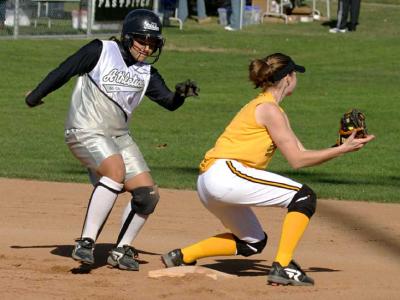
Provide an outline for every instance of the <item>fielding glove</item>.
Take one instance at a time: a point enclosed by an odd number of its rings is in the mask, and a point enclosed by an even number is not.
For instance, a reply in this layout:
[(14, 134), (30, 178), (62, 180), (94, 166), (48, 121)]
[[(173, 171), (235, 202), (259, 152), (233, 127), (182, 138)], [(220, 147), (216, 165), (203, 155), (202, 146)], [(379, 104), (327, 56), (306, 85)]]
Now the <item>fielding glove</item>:
[(351, 109), (344, 114), (340, 120), (339, 136), (337, 141), (334, 146), (338, 146), (344, 143), (348, 137), (352, 134), (353, 131), (356, 131), (356, 135), (355, 138), (361, 138), (366, 137), (368, 133), (366, 124), (365, 119), (365, 115), (360, 111), (356, 109)]

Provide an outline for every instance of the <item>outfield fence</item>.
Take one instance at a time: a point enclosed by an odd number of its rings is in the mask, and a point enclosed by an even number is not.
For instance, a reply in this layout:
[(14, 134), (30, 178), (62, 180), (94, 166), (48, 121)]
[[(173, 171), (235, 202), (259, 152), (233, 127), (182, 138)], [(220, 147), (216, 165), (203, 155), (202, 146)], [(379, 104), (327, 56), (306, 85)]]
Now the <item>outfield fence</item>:
[[(52, 38), (87, 36), (94, 34), (118, 34), (120, 31), (121, 21), (129, 10), (137, 8), (145, 8), (155, 10), (158, 14), (160, 4), (162, 0), (0, 0), (0, 39), (45, 37)], [(337, 7), (337, 0), (303, 0), (311, 7), (313, 12), (318, 12), (316, 5), (323, 3), (322, 7), (324, 15), (327, 19), (333, 17), (330, 12), (334, 15)], [(364, 0), (362, 6), (388, 6), (396, 8), (400, 7), (398, 0)], [(269, 15), (265, 13), (258, 16), (258, 22), (262, 21), (264, 16)], [(242, 12), (244, 24), (246, 25), (246, 15), (247, 11)], [(279, 1), (289, 1), (287, 0), (276, 0)], [(263, 2), (258, 0), (256, 3)]]
[(43, 0), (0, 0), (0, 37), (7, 38), (12, 38), (45, 36), (52, 37), (82, 35), (82, 36), (100, 33), (116, 33), (120, 31), (121, 21), (128, 11), (135, 8), (153, 8), (153, 0)]
[(91, 33), (91, 29), (88, 20), (91, 16), (89, 9), (87, 0), (56, 0), (49, 1), (37, 0), (11, 0), (6, 1), (6, 7), (4, 17), (4, 23), (2, 32), (2, 36), (11, 36), (15, 38), (26, 36), (65, 35), (82, 35)]

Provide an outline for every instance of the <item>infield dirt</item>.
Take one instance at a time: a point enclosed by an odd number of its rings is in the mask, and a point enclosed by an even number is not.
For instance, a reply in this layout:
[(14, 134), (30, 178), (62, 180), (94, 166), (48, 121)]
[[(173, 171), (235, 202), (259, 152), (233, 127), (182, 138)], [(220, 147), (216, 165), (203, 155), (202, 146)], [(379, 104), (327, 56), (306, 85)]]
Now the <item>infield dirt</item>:
[(0, 299), (206, 299), (354, 299), (400, 299), (400, 205), (345, 201), (319, 200), (317, 210), (296, 252), (296, 259), (316, 282), (314, 287), (275, 287), (266, 285), (266, 276), (275, 255), (285, 210), (277, 208), (257, 208), (255, 211), (269, 236), (268, 244), (262, 254), (249, 257), (222, 257), (201, 259), (197, 265), (231, 275), (214, 279), (203, 274), (189, 274), (180, 278), (161, 277), (155, 279), (148, 276), (149, 271), (163, 268), (160, 258), (161, 254), (175, 248), (182, 247), (199, 240), (226, 231), (219, 221), (202, 206), (195, 192), (160, 189), (161, 199), (157, 208), (134, 243), (140, 254), (140, 272), (121, 271), (107, 267), (106, 258), (118, 234), (122, 211), (129, 199), (129, 194), (121, 194), (99, 239), (95, 250), (96, 264), (92, 270), (83, 270), (70, 257), (75, 238), (79, 237), (91, 188), (90, 184), (53, 183), (0, 178)]

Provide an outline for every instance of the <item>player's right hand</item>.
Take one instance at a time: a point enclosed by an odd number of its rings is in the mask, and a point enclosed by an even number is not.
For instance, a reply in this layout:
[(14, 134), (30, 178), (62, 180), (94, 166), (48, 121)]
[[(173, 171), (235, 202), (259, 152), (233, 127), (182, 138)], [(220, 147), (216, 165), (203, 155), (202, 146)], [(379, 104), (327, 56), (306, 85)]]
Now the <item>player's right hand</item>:
[(363, 147), (369, 142), (376, 138), (375, 137), (374, 135), (366, 135), (365, 137), (361, 138), (356, 138), (356, 131), (353, 131), (351, 135), (349, 137), (340, 147), (344, 148), (345, 150), (345, 152), (351, 152), (360, 150)]
[(27, 92), (25, 96), (25, 100), (26, 104), (30, 107), (34, 107), (40, 105), (44, 103), (41, 99), (38, 100), (33, 98), (32, 96), (31, 98), (31, 91), (30, 91), (28, 92)]

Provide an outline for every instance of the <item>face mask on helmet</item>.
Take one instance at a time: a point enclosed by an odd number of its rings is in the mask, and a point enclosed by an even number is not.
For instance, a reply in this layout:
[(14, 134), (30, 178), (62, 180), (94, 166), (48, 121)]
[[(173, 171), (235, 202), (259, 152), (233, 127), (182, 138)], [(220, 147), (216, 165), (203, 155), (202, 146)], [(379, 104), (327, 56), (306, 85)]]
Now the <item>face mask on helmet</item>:
[(157, 50), (158, 48), (162, 48), (164, 41), (164, 40), (157, 37), (155, 37), (145, 34), (132, 34), (131, 38), (142, 45), (148, 46), (152, 49)]
[(149, 63), (154, 63), (158, 60), (162, 50), (163, 45), (165, 40), (162, 36), (162, 25), (160, 20), (158, 16), (153, 12), (149, 10), (143, 9), (136, 9), (128, 13), (124, 20), (121, 35), (121, 40), (124, 47), (128, 50), (132, 47), (134, 40), (143, 45), (148, 45), (153, 51), (152, 55), (153, 61)]

